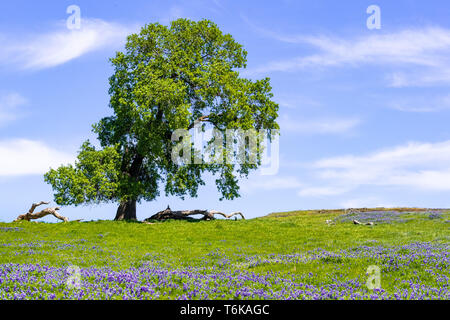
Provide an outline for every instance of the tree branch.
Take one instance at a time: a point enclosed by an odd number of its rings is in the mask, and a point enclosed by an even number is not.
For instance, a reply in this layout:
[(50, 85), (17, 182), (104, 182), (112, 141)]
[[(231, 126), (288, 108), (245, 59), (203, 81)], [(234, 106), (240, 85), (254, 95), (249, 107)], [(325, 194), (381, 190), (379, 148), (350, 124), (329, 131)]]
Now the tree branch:
[(33, 203), (31, 207), (28, 212), (30, 214), (32, 214), (34, 212), (35, 208), (41, 205), (45, 204), (49, 204), (51, 202), (40, 201), (42, 202), (37, 203)]
[(35, 213), (34, 212), (35, 208), (39, 206), (44, 204), (48, 204), (51, 202), (40, 201), (42, 202), (32, 204), (32, 205), (28, 212), (24, 214), (18, 216), (14, 222), (16, 222), (24, 220), (28, 221), (41, 218), (50, 214), (56, 217), (56, 218), (65, 222), (69, 222), (68, 218), (65, 217), (56, 212), (61, 209), (58, 207), (51, 208), (47, 208), (39, 212)]
[(208, 211), (213, 215), (216, 214), (224, 216), (225, 218), (229, 219), (234, 216), (238, 215), (242, 216), (240, 217), (245, 220), (245, 218), (241, 212), (234, 212), (228, 215), (219, 211), (213, 210)]
[(196, 215), (203, 215), (203, 220), (214, 220), (216, 215), (220, 215), (228, 219), (236, 215), (240, 215), (242, 219), (245, 219), (244, 215), (240, 212), (234, 212), (228, 215), (222, 212), (215, 210), (186, 210), (172, 211), (169, 206), (164, 210), (159, 212), (149, 218), (148, 218), (143, 221), (156, 220), (166, 220), (170, 219), (183, 220), (195, 219), (189, 216)]
[(204, 122), (209, 121), (209, 115), (204, 115), (206, 116), (202, 116), (196, 120), (188, 126), (188, 130), (193, 128), (198, 122)]
[(366, 223), (360, 222), (357, 220), (353, 220), (353, 223), (359, 225), (374, 225), (374, 223), (372, 222), (368, 222)]

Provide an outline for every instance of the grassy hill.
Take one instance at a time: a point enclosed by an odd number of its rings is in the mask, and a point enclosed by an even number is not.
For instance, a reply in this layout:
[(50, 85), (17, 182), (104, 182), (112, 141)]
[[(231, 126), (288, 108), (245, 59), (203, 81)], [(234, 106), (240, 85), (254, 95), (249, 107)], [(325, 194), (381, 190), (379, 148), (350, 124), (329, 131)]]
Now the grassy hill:
[[(189, 222), (185, 221), (170, 221), (151, 224), (105, 221), (58, 223), (0, 223), (0, 299), (172, 299), (177, 298), (200, 299), (288, 299), (366, 299), (395, 298), (449, 299), (450, 235), (450, 215), (447, 210), (385, 209), (376, 208), (346, 213), (340, 210), (300, 211), (271, 214), (265, 217), (247, 220), (229, 221), (224, 220)], [(380, 267), (381, 288), (377, 290), (366, 289), (367, 268), (373, 265)], [(375, 222), (374, 226), (356, 225), (351, 222), (355, 219)], [(79, 279), (75, 287), (66, 281), (75, 278)]]

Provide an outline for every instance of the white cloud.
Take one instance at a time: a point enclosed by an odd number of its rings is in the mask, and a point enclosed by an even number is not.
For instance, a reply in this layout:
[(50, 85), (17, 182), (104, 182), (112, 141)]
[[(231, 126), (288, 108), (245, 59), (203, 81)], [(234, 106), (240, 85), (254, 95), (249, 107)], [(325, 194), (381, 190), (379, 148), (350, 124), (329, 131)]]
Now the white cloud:
[[(410, 188), (426, 191), (450, 191), (450, 141), (435, 143), (410, 143), (406, 145), (380, 151), (366, 155), (350, 155), (339, 157), (334, 157), (320, 160), (312, 164), (311, 168), (314, 172), (317, 179), (316, 184), (325, 185), (332, 190), (341, 191), (334, 194), (344, 193), (362, 186), (384, 186)], [(308, 190), (318, 188), (313, 185), (300, 190), (300, 194), (314, 194)]]
[(439, 28), (426, 28), (424, 29), (407, 29), (396, 33), (380, 34), (376, 34), (352, 40), (348, 40), (321, 36), (317, 37), (307, 37), (303, 40), (322, 50), (322, 54), (313, 61), (327, 65), (331, 65), (349, 63), (397, 63), (414, 64), (428, 66), (439, 66), (442, 60), (446, 60), (445, 54), (450, 50), (450, 30)]
[(56, 168), (62, 164), (73, 163), (76, 158), (72, 155), (56, 150), (42, 142), (23, 139), (11, 139), (9, 140), (0, 140), (0, 176), (8, 176), (31, 175), (43, 174), (48, 171), (50, 167)]
[(360, 124), (362, 120), (355, 118), (333, 118), (311, 119), (293, 119), (287, 116), (282, 116), (279, 121), (280, 127), (282, 131), (286, 130), (286, 131), (304, 134), (337, 134), (348, 133)]
[(392, 108), (400, 111), (421, 113), (425, 113), (441, 111), (450, 109), (450, 94), (445, 96), (437, 97), (430, 97), (424, 96), (404, 99), (400, 99), (390, 102), (389, 105)]
[(450, 30), (438, 27), (428, 27), (402, 30), (394, 33), (374, 34), (349, 40), (338, 37), (322, 36), (296, 36), (284, 35), (253, 27), (257, 32), (280, 41), (309, 45), (316, 48), (318, 52), (311, 55), (297, 57), (285, 60), (271, 62), (261, 67), (247, 71), (251, 74), (255, 74), (279, 71), (284, 72), (316, 67), (358, 66), (363, 64), (382, 65), (388, 65), (400, 67), (407, 67), (416, 66), (418, 70), (410, 70), (406, 73), (400, 70), (392, 73), (388, 78), (390, 85), (398, 87), (414, 85), (431, 85), (439, 82), (450, 83)]
[(17, 36), (6, 36), (0, 48), (0, 56), (5, 64), (9, 64), (12, 62), (24, 69), (39, 69), (48, 68), (63, 64), (90, 52), (106, 48), (117, 48), (125, 43), (127, 35), (135, 31), (135, 27), (124, 26), (116, 23), (107, 22), (99, 19), (94, 19), (82, 18), (81, 23), (81, 28), (69, 30), (66, 26), (65, 22), (58, 25), (57, 29), (43, 34), (37, 34), (17, 40)]
[(299, 43), (303, 42), (303, 36), (293, 35), (288, 35), (280, 33), (275, 32), (272, 30), (267, 29), (262, 27), (260, 27), (251, 21), (248, 17), (241, 13), (240, 16), (243, 21), (252, 29), (257, 33), (265, 37), (268, 37), (282, 42), (293, 43)]
[(450, 83), (450, 66), (447, 64), (443, 64), (439, 67), (426, 69), (426, 70), (413, 71), (403, 72), (405, 71), (394, 72), (388, 75), (387, 79), (389, 86), (394, 88), (415, 87), (426, 87), (433, 86), (441, 84), (446, 84)]
[(9, 93), (0, 96), (0, 126), (8, 122), (15, 120), (20, 114), (18, 107), (25, 105), (28, 100), (19, 94), (15, 93)]

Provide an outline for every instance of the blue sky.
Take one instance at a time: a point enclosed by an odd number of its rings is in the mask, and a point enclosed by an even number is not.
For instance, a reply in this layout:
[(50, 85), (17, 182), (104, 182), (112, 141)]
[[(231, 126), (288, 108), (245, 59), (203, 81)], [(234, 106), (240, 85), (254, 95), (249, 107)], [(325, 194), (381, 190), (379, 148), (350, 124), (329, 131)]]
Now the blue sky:
[[(0, 221), (9, 221), (27, 210), (32, 202), (52, 199), (52, 189), (43, 182), (43, 175), (48, 169), (73, 160), (80, 145), (87, 138), (94, 139), (90, 125), (112, 112), (108, 107), (108, 78), (112, 72), (108, 59), (123, 48), (126, 35), (135, 32), (146, 23), (159, 22), (165, 24), (179, 17), (194, 19), (208, 18), (218, 24), (224, 32), (232, 34), (248, 51), (248, 68), (242, 75), (255, 79), (267, 76), (271, 78), (275, 100), (280, 104), (280, 166), (277, 175), (265, 176), (255, 174), (242, 183), (242, 197), (233, 201), (220, 201), (215, 186), (210, 183), (201, 189), (198, 198), (184, 200), (162, 197), (153, 202), (139, 205), (137, 215), (141, 220), (170, 205), (172, 209), (216, 209), (226, 212), (241, 211), (249, 217), (261, 216), (271, 212), (311, 208), (330, 208), (392, 206), (450, 207), (450, 129), (448, 125), (450, 110), (450, 4), (446, 1), (252, 1), (213, 0), (169, 1), (43, 1), (36, 2), (15, 0), (0, 2)], [(62, 213), (72, 219), (113, 219), (116, 203), (91, 207), (63, 207)], [(66, 25), (68, 6), (75, 4), (81, 8), (81, 30), (69, 30)], [(368, 29), (366, 9), (371, 5), (378, 5), (381, 12), (381, 29)]]

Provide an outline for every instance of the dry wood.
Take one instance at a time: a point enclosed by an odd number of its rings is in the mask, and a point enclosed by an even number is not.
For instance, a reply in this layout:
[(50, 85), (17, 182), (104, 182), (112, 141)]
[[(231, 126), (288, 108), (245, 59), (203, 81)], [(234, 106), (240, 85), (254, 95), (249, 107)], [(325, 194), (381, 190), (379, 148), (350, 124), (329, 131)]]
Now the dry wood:
[(209, 115), (205, 115), (203, 116), (202, 116), (196, 120), (188, 126), (188, 130), (194, 128), (195, 125), (201, 122), (205, 122), (209, 120)]
[(195, 215), (203, 215), (202, 220), (214, 220), (216, 215), (220, 215), (228, 219), (234, 216), (240, 215), (242, 219), (245, 219), (244, 215), (240, 212), (234, 212), (229, 215), (219, 211), (215, 210), (186, 210), (172, 211), (169, 206), (164, 210), (159, 212), (149, 218), (145, 219), (145, 221), (154, 220), (164, 220), (173, 219), (184, 220), (195, 219), (190, 216)]
[(374, 223), (372, 222), (363, 223), (358, 221), (359, 220), (353, 220), (354, 225), (355, 224), (362, 225), (374, 225)]
[(32, 220), (39, 219), (50, 214), (61, 220), (65, 222), (69, 222), (68, 218), (65, 217), (56, 212), (61, 209), (58, 207), (51, 208), (47, 208), (39, 212), (35, 213), (34, 212), (35, 208), (44, 204), (48, 204), (51, 202), (40, 201), (42, 202), (32, 204), (32, 205), (28, 212), (24, 214), (18, 216), (14, 222), (25, 220), (28, 221)]

